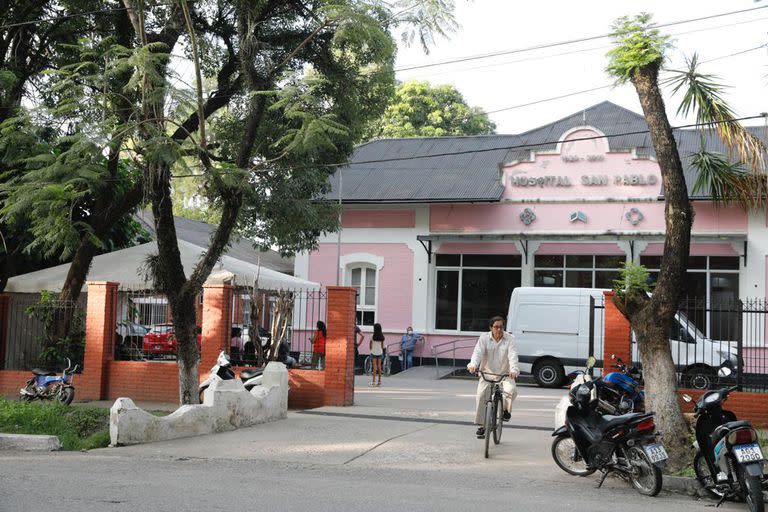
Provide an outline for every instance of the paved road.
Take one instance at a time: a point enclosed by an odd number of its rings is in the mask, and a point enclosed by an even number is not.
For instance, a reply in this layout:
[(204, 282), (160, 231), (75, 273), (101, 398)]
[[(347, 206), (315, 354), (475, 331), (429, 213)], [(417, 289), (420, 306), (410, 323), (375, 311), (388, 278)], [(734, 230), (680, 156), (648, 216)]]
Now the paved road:
[[(549, 451), (552, 410), (562, 392), (522, 386), (510, 423), (517, 428), (505, 429), (502, 444), (492, 448), (491, 459), (485, 460), (471, 422), (475, 382), (460, 380), (435, 381), (418, 374), (386, 379), (382, 388), (367, 388), (363, 377), (358, 378), (355, 407), (290, 412), (287, 420), (222, 434), (144, 445), (71, 453), (38, 454), (0, 453), (0, 512), (32, 511), (51, 507), (89, 511), (303, 510), (322, 511), (463, 511), (489, 507), (516, 511), (573, 510), (600, 510), (614, 505), (625, 511), (672, 510), (676, 512), (705, 510), (714, 503), (666, 493), (656, 498), (641, 497), (620, 480), (611, 479), (597, 491), (595, 477), (582, 479), (566, 475), (553, 464)], [(744, 510), (744, 505), (728, 504), (719, 510)]]

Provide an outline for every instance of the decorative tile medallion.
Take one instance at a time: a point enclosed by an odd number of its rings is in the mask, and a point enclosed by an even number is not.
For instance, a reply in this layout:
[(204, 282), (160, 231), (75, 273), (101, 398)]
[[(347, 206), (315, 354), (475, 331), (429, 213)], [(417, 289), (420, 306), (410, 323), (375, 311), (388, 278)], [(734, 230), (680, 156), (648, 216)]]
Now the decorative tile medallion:
[(638, 225), (644, 218), (644, 216), (641, 211), (637, 208), (633, 206), (625, 215), (626, 219), (634, 226)]
[(579, 221), (585, 223), (587, 223), (587, 217), (585, 213), (581, 211), (576, 211), (570, 214), (570, 220), (571, 222), (575, 222)]
[(534, 222), (536, 220), (536, 216), (534, 212), (529, 208), (525, 208), (519, 215), (521, 221), (527, 226)]

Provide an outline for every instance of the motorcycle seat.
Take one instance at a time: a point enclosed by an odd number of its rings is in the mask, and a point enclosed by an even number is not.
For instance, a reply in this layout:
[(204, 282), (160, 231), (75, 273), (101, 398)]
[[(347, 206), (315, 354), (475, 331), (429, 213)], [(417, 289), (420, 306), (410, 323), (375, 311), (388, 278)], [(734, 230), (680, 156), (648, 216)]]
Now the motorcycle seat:
[(47, 370), (36, 368), (32, 370), (32, 373), (39, 376), (55, 376), (56, 374), (55, 372)]
[(736, 429), (744, 427), (752, 427), (751, 422), (746, 420), (742, 420), (738, 421), (733, 421), (725, 423), (717, 427), (714, 431), (711, 436), (712, 444), (716, 444), (718, 441), (724, 437), (730, 432)]
[(620, 425), (628, 424), (653, 416), (649, 413), (628, 413), (630, 414), (618, 415), (620, 416), (605, 415), (600, 417), (598, 424), (601, 430), (605, 431)]
[(263, 374), (263, 368), (245, 368), (240, 373), (240, 380), (244, 381)]

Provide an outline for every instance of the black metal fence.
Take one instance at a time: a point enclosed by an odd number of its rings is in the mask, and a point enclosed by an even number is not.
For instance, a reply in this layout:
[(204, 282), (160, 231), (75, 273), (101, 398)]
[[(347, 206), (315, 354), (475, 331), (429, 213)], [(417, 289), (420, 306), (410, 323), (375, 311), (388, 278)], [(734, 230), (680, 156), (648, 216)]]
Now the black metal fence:
[[(668, 332), (671, 353), (677, 369), (679, 387), (698, 389), (710, 389), (718, 387), (738, 385), (742, 391), (768, 392), (768, 346), (766, 342), (766, 330), (768, 326), (768, 304), (765, 298), (714, 300), (687, 298), (682, 301)], [(592, 301), (592, 312), (590, 324), (590, 353), (610, 358), (610, 354), (602, 354), (604, 330), (604, 298), (597, 298)], [(633, 362), (640, 362), (636, 340), (632, 332), (631, 338)]]
[(165, 296), (152, 290), (121, 288), (118, 292), (116, 314), (116, 324), (114, 336), (114, 359), (119, 360), (176, 359), (177, 355), (169, 304)]
[(58, 372), (65, 367), (67, 358), (82, 369), (83, 365), (85, 330), (85, 298), (83, 293), (77, 302), (58, 300), (55, 294), (45, 293), (26, 294), (12, 293), (9, 297), (5, 358), (2, 362), (2, 368), (8, 370), (29, 370), (38, 367)]
[(265, 360), (279, 358), (288, 355), (294, 359), (299, 366), (309, 366), (312, 355), (312, 340), (318, 321), (326, 322), (327, 312), (327, 291), (322, 289), (318, 290), (290, 290), (274, 291), (258, 290), (254, 293), (252, 289), (238, 287), (232, 297), (232, 337), (228, 354), (236, 364), (249, 365), (261, 365)]

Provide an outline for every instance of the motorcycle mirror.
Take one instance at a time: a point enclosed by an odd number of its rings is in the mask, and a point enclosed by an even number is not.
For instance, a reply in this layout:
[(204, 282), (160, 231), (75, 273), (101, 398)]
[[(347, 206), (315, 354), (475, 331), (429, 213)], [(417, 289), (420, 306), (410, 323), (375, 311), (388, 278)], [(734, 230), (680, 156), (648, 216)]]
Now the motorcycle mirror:
[(611, 359), (614, 360), (616, 359), (616, 355), (615, 354), (611, 354)]
[(596, 359), (594, 356), (590, 356), (587, 360), (587, 364), (586, 365), (587, 369), (593, 368), (596, 363)]
[(682, 394), (682, 398), (686, 403), (690, 403), (693, 401), (692, 397), (686, 394)]
[(726, 367), (723, 367), (718, 370), (718, 375), (721, 377), (727, 377), (731, 375), (732, 373), (731, 369)]

